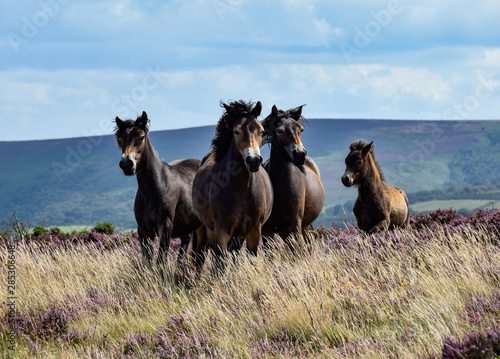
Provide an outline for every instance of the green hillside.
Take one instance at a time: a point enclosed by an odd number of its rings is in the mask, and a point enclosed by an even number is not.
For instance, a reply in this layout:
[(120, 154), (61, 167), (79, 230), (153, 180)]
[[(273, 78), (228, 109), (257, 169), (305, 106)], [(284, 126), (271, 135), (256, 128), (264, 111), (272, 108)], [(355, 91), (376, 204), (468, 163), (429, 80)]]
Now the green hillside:
[[(341, 223), (346, 219), (353, 220), (352, 207), (357, 194), (355, 189), (344, 187), (340, 182), (349, 143), (358, 138), (373, 140), (376, 145), (375, 152), (385, 174), (388, 184), (399, 186), (407, 192), (412, 211), (429, 211), (435, 206), (460, 208), (463, 212), (481, 207), (483, 203), (500, 201), (500, 121), (403, 121), (381, 120), (310, 120), (303, 134), (303, 143), (320, 167), (326, 192), (325, 209), (316, 224), (330, 225), (333, 221)], [(119, 228), (134, 228), (133, 201), (137, 185), (135, 178), (125, 177), (118, 166), (120, 153), (112, 136), (20, 142), (0, 142), (0, 218), (9, 218), (15, 210), (18, 217), (34, 224), (66, 226), (75, 225), (92, 225), (96, 222), (110, 221)], [(215, 129), (210, 126), (183, 130), (151, 132), (151, 141), (163, 160), (168, 161), (180, 158), (202, 158), (208, 150)], [(268, 155), (270, 149), (264, 148), (264, 158)], [(476, 200), (482, 200), (476, 208)]]

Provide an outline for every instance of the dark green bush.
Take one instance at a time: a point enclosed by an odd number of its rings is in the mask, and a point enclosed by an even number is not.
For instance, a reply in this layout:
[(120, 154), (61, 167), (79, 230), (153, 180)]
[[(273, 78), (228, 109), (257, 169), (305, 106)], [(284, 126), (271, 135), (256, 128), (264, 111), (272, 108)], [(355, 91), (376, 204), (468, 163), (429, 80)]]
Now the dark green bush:
[(35, 226), (34, 230), (33, 231), (33, 236), (37, 237), (43, 233), (49, 232), (47, 231), (49, 230), (41, 226)]
[(115, 228), (112, 224), (111, 222), (105, 222), (101, 223), (97, 222), (93, 229), (95, 232), (103, 234), (111, 235), (115, 233)]

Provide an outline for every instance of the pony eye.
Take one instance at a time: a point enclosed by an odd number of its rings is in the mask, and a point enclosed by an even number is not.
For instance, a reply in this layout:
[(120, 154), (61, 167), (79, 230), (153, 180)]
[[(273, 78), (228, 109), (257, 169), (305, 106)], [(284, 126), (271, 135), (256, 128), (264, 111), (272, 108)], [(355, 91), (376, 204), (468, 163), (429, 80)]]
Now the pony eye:
[(277, 129), (276, 133), (277, 131), (277, 134), (283, 134), (284, 131), (281, 129)]
[(233, 134), (237, 136), (240, 135), (240, 132), (237, 130), (236, 130), (232, 133), (235, 133)]
[(141, 136), (139, 139), (140, 142), (143, 142), (145, 138), (145, 136)]
[(300, 131), (302, 134), (304, 132), (304, 128), (303, 127)]

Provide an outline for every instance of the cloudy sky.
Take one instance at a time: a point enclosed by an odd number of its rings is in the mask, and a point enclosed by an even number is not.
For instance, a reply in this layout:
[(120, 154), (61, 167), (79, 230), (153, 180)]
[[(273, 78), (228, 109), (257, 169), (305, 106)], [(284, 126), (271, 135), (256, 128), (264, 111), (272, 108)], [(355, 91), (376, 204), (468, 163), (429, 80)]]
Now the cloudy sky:
[(265, 115), (274, 104), (285, 109), (307, 103), (303, 114), (308, 118), (468, 119), (500, 119), (500, 1), (430, 0), (176, 0), (172, 1), (86, 0), (44, 0), (34, 1), (0, 0), (2, 11), (0, 15), (0, 110), (1, 122), (0, 141), (43, 139), (111, 134), (113, 117), (133, 118), (146, 109), (152, 122), (152, 131), (215, 124), (222, 112), (218, 100), (249, 99), (262, 101)]

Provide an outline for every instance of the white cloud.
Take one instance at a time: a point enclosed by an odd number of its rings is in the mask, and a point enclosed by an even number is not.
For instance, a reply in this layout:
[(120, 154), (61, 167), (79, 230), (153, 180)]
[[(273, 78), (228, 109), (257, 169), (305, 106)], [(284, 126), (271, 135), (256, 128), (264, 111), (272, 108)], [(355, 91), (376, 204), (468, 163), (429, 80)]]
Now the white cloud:
[[(348, 64), (339, 46), (344, 41), (354, 44), (355, 28), (364, 30), (367, 24), (376, 20), (373, 14), (384, 12), (392, 2), (388, 0), (369, 1), (287, 0), (268, 1), (218, 0), (172, 1), (90, 0), (61, 5), (56, 15), (14, 54), (5, 35), (0, 41), (0, 49), (7, 55), (0, 58), (0, 117), (20, 119), (21, 131), (13, 127), (8, 133), (18, 140), (27, 135), (32, 138), (78, 136), (104, 119), (126, 112), (131, 117), (144, 109), (159, 119), (155, 124), (156, 129), (213, 124), (220, 115), (219, 99), (260, 99), (269, 107), (275, 103), (283, 108), (309, 103), (304, 113), (310, 117), (334, 117), (439, 118), (446, 109), (473, 93), (480, 73), (499, 81), (500, 50), (498, 44), (500, 1), (480, 0), (472, 6), (464, 0), (420, 1), (400, 0), (401, 8), (370, 42), (353, 56), (352, 64)], [(11, 31), (21, 33), (24, 18), (30, 19), (41, 10), (40, 4), (9, 3), (8, 10), (0, 14), (0, 21)], [(495, 118), (500, 111), (500, 95), (495, 91), (473, 115), (484, 118)], [(141, 89), (148, 66), (161, 68), (162, 82), (144, 93)]]
[(54, 102), (50, 94), (53, 86), (38, 82), (18, 82), (10, 80), (0, 81), (0, 95), (1, 103), (8, 104), (19, 104), (42, 105), (49, 105), (54, 103)]
[(388, 99), (404, 96), (414, 96), (418, 98), (428, 99), (433, 102), (441, 102), (449, 99), (449, 95), (451, 91), (447, 82), (443, 80), (440, 74), (432, 73), (425, 69), (403, 68), (391, 68), (388, 75), (381, 75), (375, 74), (371, 76), (367, 77), (368, 86), (380, 97)]
[(332, 42), (337, 43), (341, 40), (345, 33), (343, 29), (339, 27), (333, 27), (328, 21), (323, 18), (315, 21), (314, 24), (316, 29), (318, 33), (318, 37), (323, 44), (328, 47)]
[(500, 48), (493, 48), (491, 49), (485, 49), (484, 52), (484, 59), (479, 63), (483, 66), (491, 68), (497, 69), (500, 64)]
[[(427, 70), (381, 65), (264, 64), (244, 66), (233, 66), (177, 72), (160, 69), (158, 84), (144, 79), (149, 75), (146, 69), (134, 72), (120, 70), (90, 71), (71, 70), (35, 72), (10, 74), (9, 85), (12, 94), (0, 93), (0, 109), (11, 118), (21, 109), (36, 137), (52, 137), (56, 128), (60, 137), (79, 136), (98, 127), (103, 118), (131, 117), (145, 109), (155, 119), (155, 129), (179, 128), (214, 124), (220, 115), (218, 100), (246, 99), (262, 100), (266, 112), (274, 104), (286, 109), (307, 103), (306, 117), (370, 117), (409, 118), (407, 103), (419, 103), (429, 108), (436, 108), (448, 102), (452, 91), (441, 75)], [(26, 128), (12, 129), (12, 136), (20, 136)], [(67, 78), (83, 79), (68, 87)], [(18, 99), (13, 108), (9, 100)], [(6, 77), (6, 73), (0, 73), (0, 77)]]

